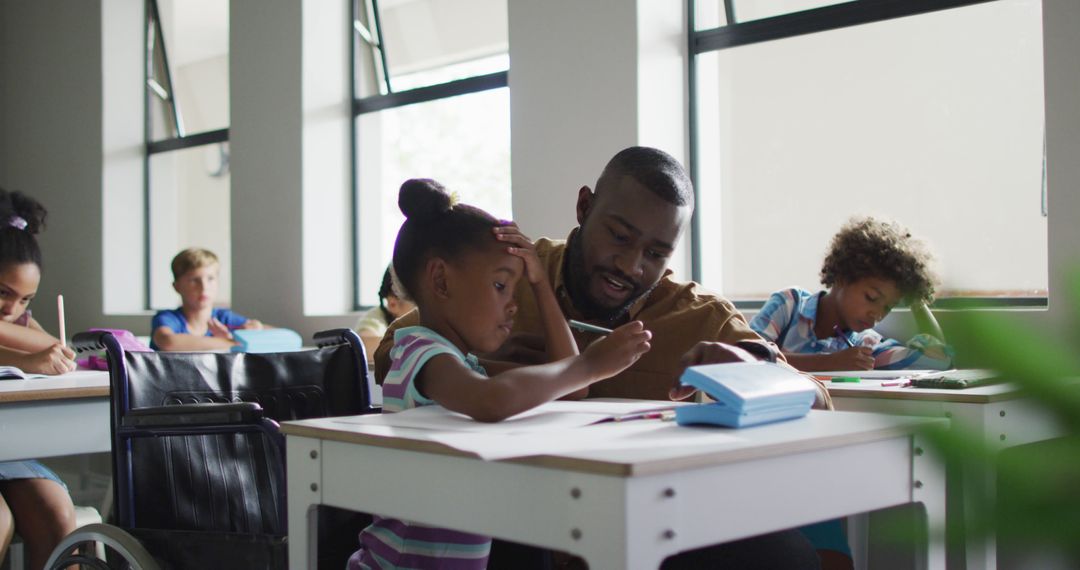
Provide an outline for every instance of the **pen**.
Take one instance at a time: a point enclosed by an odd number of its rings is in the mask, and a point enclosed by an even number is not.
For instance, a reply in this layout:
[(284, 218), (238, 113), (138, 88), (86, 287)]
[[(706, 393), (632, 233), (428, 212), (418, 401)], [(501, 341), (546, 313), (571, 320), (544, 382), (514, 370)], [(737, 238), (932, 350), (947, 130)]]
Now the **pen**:
[(622, 422), (634, 420), (659, 419), (663, 421), (670, 421), (675, 419), (675, 413), (671, 410), (657, 411), (625, 414), (620, 416), (615, 416), (603, 419), (595, 423), (618, 422)]
[(833, 329), (836, 336), (840, 338), (844, 343), (853, 348), (855, 345), (839, 326), (840, 325), (835, 325)]
[(833, 377), (830, 382), (837, 383), (860, 383), (861, 379), (857, 377)]
[(613, 330), (571, 319), (568, 322), (570, 327), (581, 331), (602, 334), (610, 334)]
[(64, 302), (62, 294), (58, 294), (57, 299), (59, 330), (59, 337), (61, 346), (66, 346), (66, 338), (64, 304)]
[(904, 380), (900, 380), (881, 382), (879, 386), (886, 387), (903, 387), (907, 386), (911, 384), (911, 379), (906, 379)]

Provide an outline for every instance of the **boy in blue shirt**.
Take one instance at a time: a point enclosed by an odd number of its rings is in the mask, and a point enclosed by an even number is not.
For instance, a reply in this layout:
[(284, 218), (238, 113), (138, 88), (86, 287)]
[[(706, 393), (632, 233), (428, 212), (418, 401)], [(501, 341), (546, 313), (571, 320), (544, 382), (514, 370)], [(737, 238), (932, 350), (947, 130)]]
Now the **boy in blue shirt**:
[(158, 311), (153, 318), (151, 348), (164, 351), (185, 351), (228, 350), (236, 343), (231, 331), (237, 329), (260, 329), (265, 327), (259, 320), (250, 319), (224, 308), (215, 308), (213, 304), (218, 293), (220, 264), (216, 255), (208, 250), (199, 248), (188, 248), (176, 255), (172, 261), (171, 267), (174, 278), (173, 286), (182, 299), (181, 308)]

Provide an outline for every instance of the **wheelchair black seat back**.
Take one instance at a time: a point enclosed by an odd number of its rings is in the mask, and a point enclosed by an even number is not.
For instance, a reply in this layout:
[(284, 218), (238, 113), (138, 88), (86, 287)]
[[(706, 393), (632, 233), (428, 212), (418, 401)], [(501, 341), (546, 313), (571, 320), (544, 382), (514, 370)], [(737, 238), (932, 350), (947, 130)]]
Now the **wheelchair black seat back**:
[[(316, 334), (317, 349), (278, 353), (209, 353), (125, 352), (108, 332), (81, 333), (72, 341), (76, 351), (104, 350), (108, 356), (111, 390), (111, 424), (116, 526), (139, 540), (161, 568), (286, 568), (286, 536), (284, 439), (278, 430), (278, 421), (374, 412), (366, 379), (367, 365), (361, 341), (351, 330), (343, 329)], [(56, 556), (80, 544), (75, 532), (54, 555), (56, 569), (72, 563)], [(131, 567), (149, 564), (127, 560)]]

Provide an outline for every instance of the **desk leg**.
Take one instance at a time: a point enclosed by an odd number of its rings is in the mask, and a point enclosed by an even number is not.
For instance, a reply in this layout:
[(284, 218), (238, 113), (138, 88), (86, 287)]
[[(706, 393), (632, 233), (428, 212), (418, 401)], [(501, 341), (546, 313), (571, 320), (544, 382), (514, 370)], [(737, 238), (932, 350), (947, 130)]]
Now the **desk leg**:
[(318, 439), (290, 436), (286, 438), (287, 454), (287, 499), (289, 534), (289, 567), (294, 569), (315, 568), (317, 557), (318, 518), (316, 508), (322, 501), (322, 460), (321, 443)]
[(912, 472), (912, 501), (921, 503), (925, 511), (927, 538), (925, 545), (925, 556), (920, 552), (916, 559), (916, 569), (944, 570), (946, 566), (946, 554), (944, 538), (946, 515), (946, 478), (945, 467), (941, 460), (928, 452), (928, 447), (922, 439), (916, 435), (913, 439)]

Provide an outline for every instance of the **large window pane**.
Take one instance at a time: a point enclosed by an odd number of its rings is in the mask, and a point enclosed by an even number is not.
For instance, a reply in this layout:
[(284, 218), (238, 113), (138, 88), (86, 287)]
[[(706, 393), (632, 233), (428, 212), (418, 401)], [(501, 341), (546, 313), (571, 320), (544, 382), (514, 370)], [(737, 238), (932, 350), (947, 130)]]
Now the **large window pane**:
[(1040, 3), (1036, 0), (1001, 0), (989, 3), (727, 49), (697, 56), (698, 156), (702, 249), (701, 270), (704, 283), (735, 299), (762, 299), (772, 290), (795, 284), (812, 287), (819, 283), (818, 270), (830, 238), (850, 215), (869, 214), (898, 220), (928, 242), (936, 253), (945, 295), (1045, 297), (1047, 292), (1047, 229), (1043, 206), (1043, 77)]
[(362, 115), (357, 120), (359, 193), (358, 206), (360, 263), (359, 296), (362, 305), (378, 304), (377, 293), (384, 269), (390, 262), (397, 231), (404, 220), (397, 205), (397, 190), (405, 179), (419, 177), (433, 178), (459, 194), (461, 201), (484, 209), (497, 217), (511, 219), (509, 89), (502, 88)]
[(217, 302), (222, 305), (228, 305), (230, 300), (230, 175), (222, 162), (227, 142), (150, 155), (150, 168), (150, 257), (151, 309), (173, 308), (179, 305), (179, 297), (172, 288), (171, 259), (180, 251), (188, 247), (202, 247), (213, 251), (221, 260), (221, 279)]
[[(356, 6), (357, 62), (357, 93), (360, 98), (442, 83), (451, 80), (508, 70), (507, 57), (492, 57), (506, 54), (508, 47), (506, 0), (440, 0), (382, 1), (378, 2), (379, 18), (375, 18), (374, 5), (370, 0), (359, 0)], [(383, 58), (390, 81), (389, 90), (385, 84)], [(381, 44), (379, 40), (379, 24), (381, 24)]]
[(820, 7), (850, 2), (852, 0), (727, 0), (733, 3), (735, 22), (744, 22), (808, 10)]
[[(226, 128), (229, 124), (228, 46), (229, 0), (157, 0), (157, 12), (160, 17), (159, 26), (149, 25), (148, 38), (154, 46), (154, 57), (148, 79), (151, 92), (151, 140), (160, 140)], [(179, 133), (175, 127), (178, 118), (180, 127)], [(172, 104), (176, 106), (176, 116), (173, 115)]]

